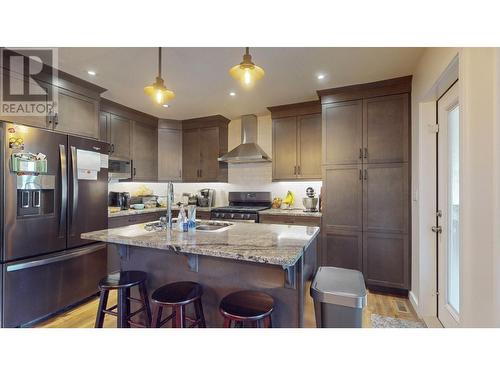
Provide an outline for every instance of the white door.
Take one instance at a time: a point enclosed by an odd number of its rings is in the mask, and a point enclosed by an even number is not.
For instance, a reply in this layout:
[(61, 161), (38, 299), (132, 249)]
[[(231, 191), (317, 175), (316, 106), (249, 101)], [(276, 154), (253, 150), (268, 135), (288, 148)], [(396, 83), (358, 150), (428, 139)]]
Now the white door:
[(444, 327), (455, 327), (459, 326), (460, 312), (460, 258), (461, 236), (460, 214), (461, 172), (461, 136), (459, 116), (459, 107), (458, 84), (457, 82), (438, 100), (438, 165), (437, 172), (438, 198), (437, 225), (432, 229), (437, 233), (438, 241), (437, 263), (438, 267), (438, 317)]

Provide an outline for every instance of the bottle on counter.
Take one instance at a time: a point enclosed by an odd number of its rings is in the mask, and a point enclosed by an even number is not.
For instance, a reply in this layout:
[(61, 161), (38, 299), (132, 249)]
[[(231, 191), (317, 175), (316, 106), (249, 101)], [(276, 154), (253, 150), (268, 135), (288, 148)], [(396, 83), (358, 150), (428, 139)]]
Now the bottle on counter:
[(188, 231), (190, 232), (194, 232), (196, 228), (196, 206), (194, 205), (189, 205), (187, 209), (188, 209), (188, 216), (187, 220), (188, 226)]
[(186, 220), (186, 215), (183, 204), (182, 206), (181, 204), (180, 207), (177, 222), (177, 228), (179, 232), (183, 232), (184, 230), (184, 223)]

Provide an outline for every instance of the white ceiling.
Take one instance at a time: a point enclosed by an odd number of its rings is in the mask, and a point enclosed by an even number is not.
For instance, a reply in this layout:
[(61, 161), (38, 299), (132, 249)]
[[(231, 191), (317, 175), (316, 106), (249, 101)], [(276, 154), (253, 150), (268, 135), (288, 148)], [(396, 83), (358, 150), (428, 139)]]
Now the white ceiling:
[[(228, 69), (241, 61), (245, 48), (164, 48), (162, 70), (167, 87), (173, 90), (177, 96), (170, 102), (170, 108), (164, 108), (155, 104), (143, 92), (144, 86), (153, 83), (157, 74), (157, 48), (59, 48), (59, 69), (108, 89), (102, 97), (161, 118), (183, 119), (220, 114), (232, 119), (248, 113), (261, 114), (268, 112), (265, 107), (317, 99), (316, 90), (385, 79), (412, 74), (424, 48), (250, 48), (255, 63), (265, 69), (267, 75), (250, 90), (245, 90), (228, 75)], [(320, 73), (327, 76), (320, 82), (315, 76)], [(93, 77), (87, 74), (88, 69), (96, 71), (97, 75)], [(235, 97), (229, 96), (231, 91), (237, 92)]]

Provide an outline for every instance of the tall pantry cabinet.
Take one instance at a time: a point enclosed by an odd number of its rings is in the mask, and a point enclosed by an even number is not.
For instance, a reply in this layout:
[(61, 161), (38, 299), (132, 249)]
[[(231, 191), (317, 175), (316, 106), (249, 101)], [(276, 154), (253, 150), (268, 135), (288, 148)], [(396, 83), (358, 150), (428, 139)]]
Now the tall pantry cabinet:
[(410, 290), (410, 178), (409, 174), (410, 136), (410, 108), (411, 76), (365, 84), (318, 91), (322, 105), (322, 169), (323, 179), (322, 264), (359, 270), (363, 272), (367, 285), (374, 287), (392, 288)]

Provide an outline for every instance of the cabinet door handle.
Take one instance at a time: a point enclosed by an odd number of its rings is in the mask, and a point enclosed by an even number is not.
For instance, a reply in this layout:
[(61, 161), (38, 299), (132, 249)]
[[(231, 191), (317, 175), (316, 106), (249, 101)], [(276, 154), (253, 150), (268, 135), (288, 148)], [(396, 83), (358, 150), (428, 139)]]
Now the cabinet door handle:
[(134, 167), (133, 170), (133, 176), (136, 176), (136, 167)]
[(48, 124), (51, 125), (52, 125), (53, 121), (52, 116), (53, 118), (52, 111), (53, 110), (49, 110), (47, 117), (48, 117)]
[(364, 171), (364, 180), (367, 180), (367, 174), (368, 176), (367, 170), (366, 168)]
[(294, 166), (294, 175), (297, 175), (297, 166)]
[(58, 124), (58, 113), (55, 113), (54, 116), (54, 129)]
[(179, 168), (178, 175), (179, 179), (181, 176), (181, 171)]
[(363, 157), (363, 152), (362, 148), (359, 148), (359, 159), (362, 159)]
[(301, 166), (299, 166), (301, 165), (297, 166), (297, 174), (300, 175), (301, 173)]
[(364, 149), (364, 158), (367, 159), (368, 157), (368, 151), (366, 146)]
[(115, 150), (115, 145), (113, 144), (111, 144), (111, 149), (110, 153), (113, 154)]
[(362, 180), (363, 178), (362, 174), (362, 170), (360, 168), (359, 171), (359, 180)]

